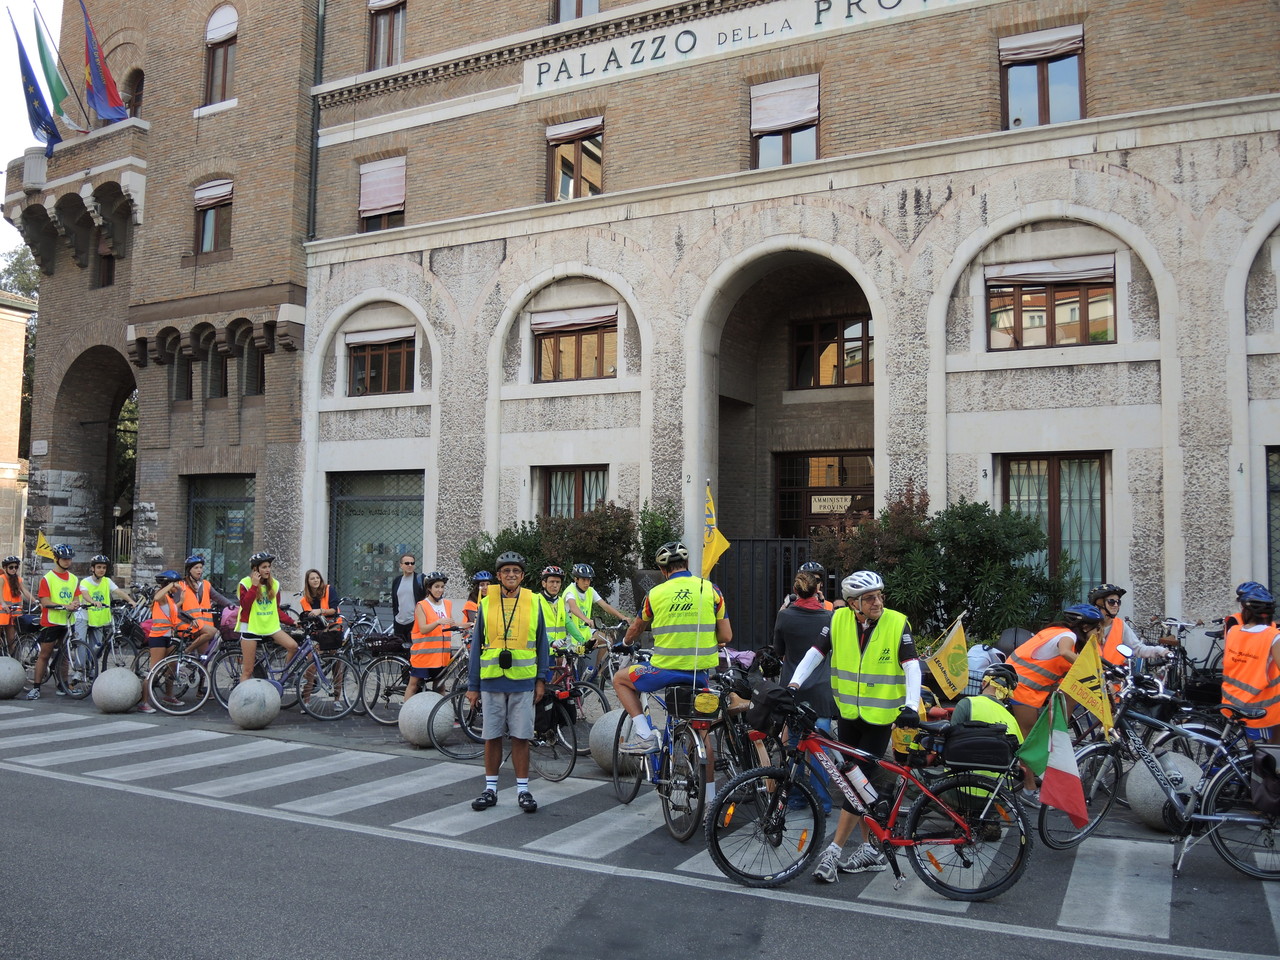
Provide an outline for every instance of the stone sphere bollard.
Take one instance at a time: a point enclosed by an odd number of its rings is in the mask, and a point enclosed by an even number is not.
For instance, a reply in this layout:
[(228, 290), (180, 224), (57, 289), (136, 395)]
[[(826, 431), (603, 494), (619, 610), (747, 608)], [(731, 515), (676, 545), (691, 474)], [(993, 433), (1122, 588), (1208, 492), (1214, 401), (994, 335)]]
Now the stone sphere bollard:
[[(1148, 826), (1158, 830), (1169, 831), (1163, 815), (1164, 806), (1168, 801), (1166, 795), (1143, 762), (1138, 762), (1130, 769), (1125, 782), (1125, 795), (1133, 812)], [(1200, 779), (1202, 772), (1192, 759), (1180, 753), (1167, 752), (1160, 757), (1167, 776), (1184, 800), (1190, 795), (1191, 789)]]
[(124, 667), (112, 667), (100, 674), (93, 682), (91, 696), (95, 705), (103, 713), (122, 713), (131, 709), (141, 700), (143, 692), (142, 682), (131, 669)]
[[(591, 729), (589, 741), (590, 752), (597, 765), (606, 773), (613, 774), (613, 749), (619, 722), (625, 714), (625, 709), (618, 707), (607, 712), (595, 721)], [(631, 725), (629, 721), (624, 725), (623, 736), (624, 740), (632, 736)], [(635, 760), (629, 759), (625, 761), (628, 771), (634, 770)]]
[(0, 700), (14, 698), (21, 693), (25, 685), (26, 675), (22, 664), (16, 659), (9, 657), (0, 657)]
[(266, 680), (252, 677), (250, 680), (240, 683), (233, 689), (228, 699), (228, 712), (233, 722), (242, 729), (253, 730), (264, 728), (271, 723), (280, 712), (280, 695), (276, 687)]
[(433, 709), (442, 698), (439, 694), (429, 691), (420, 691), (408, 700), (404, 702), (399, 712), (398, 723), (399, 732), (405, 740), (416, 747), (425, 748), (434, 746), (429, 723)]

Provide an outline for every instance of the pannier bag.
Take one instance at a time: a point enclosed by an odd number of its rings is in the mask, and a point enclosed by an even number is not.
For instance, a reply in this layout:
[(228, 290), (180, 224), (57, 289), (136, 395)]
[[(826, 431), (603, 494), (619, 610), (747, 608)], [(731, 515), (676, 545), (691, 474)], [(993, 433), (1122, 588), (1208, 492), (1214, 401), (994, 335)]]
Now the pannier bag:
[[(555, 691), (553, 695), (547, 695), (534, 705), (534, 721), (535, 733), (541, 735), (548, 734), (561, 724), (571, 724), (575, 722), (575, 709), (569, 691)], [(561, 704), (560, 708), (555, 707), (557, 703)]]
[(787, 715), (794, 710), (794, 694), (785, 686), (769, 680), (761, 680), (752, 690), (751, 705), (745, 715), (746, 722), (754, 730), (770, 734), (775, 732), (775, 728), (783, 723)]
[(1254, 753), (1251, 777), (1251, 795), (1253, 807), (1260, 813), (1269, 816), (1280, 816), (1280, 745), (1266, 744), (1254, 744)]
[(1003, 725), (981, 721), (969, 720), (950, 726), (947, 730), (943, 756), (944, 766), (960, 769), (1003, 771), (1012, 764), (1018, 745), (1017, 739), (1007, 731)]

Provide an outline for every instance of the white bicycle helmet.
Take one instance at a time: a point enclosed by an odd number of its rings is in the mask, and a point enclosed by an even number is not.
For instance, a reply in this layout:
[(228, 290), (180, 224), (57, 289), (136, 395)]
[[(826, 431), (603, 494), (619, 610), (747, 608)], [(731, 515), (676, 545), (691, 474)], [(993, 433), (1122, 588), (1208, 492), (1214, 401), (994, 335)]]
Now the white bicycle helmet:
[(868, 593), (884, 589), (884, 581), (876, 572), (864, 570), (851, 574), (842, 581), (842, 595), (846, 601), (857, 599)]

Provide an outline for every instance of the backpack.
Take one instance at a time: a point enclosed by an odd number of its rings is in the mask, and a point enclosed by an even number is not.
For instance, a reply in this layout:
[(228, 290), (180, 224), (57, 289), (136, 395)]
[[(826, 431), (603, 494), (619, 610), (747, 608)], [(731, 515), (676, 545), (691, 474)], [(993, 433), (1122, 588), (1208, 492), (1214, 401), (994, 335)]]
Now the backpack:
[(1250, 780), (1252, 805), (1257, 811), (1268, 816), (1280, 815), (1280, 744), (1266, 744), (1258, 743), (1253, 746), (1253, 762)]

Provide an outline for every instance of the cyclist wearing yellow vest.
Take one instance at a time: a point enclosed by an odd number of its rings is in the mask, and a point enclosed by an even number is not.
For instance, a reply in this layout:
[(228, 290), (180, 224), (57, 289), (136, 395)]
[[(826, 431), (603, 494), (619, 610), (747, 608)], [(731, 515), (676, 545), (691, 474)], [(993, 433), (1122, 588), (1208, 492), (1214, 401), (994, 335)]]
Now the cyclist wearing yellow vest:
[(136, 601), (129, 593), (115, 584), (107, 575), (109, 557), (99, 554), (89, 561), (90, 575), (80, 581), (77, 594), (86, 610), (86, 641), (95, 655), (102, 645), (104, 629), (112, 622), (111, 607), (112, 600), (118, 600), (132, 604)]
[(497, 804), (498, 776), (503, 757), (503, 736), (511, 736), (511, 759), (516, 775), (517, 803), (525, 813), (535, 813), (538, 806), (529, 789), (529, 742), (534, 734), (534, 704), (543, 698), (549, 655), (547, 632), (542, 606), (532, 591), (521, 589), (527, 563), (522, 555), (509, 551), (498, 556), (496, 563), (498, 582), (480, 599), (477, 619), (471, 636), (467, 700), (473, 708), (479, 701), (483, 719), (485, 789), (472, 803), (473, 810), (482, 811)]
[(574, 581), (564, 592), (565, 607), (571, 623), (575, 620), (593, 629), (599, 625), (593, 616), (596, 606), (620, 620), (627, 620), (626, 616), (608, 603), (593, 587), (594, 570), (589, 564), (579, 563), (574, 565), (571, 571)]
[(276, 557), (267, 552), (259, 552), (250, 557), (251, 574), (240, 581), (238, 588), (239, 611), (237, 625), (241, 633), (241, 683), (252, 677), (259, 640), (270, 640), (280, 646), (286, 653), (286, 663), (291, 660), (297, 649), (297, 643), (283, 628), (279, 601), (280, 583), (272, 577), (272, 563)]
[[(981, 690), (979, 695), (962, 698), (957, 704), (949, 721), (954, 725), (970, 720), (1003, 725), (1008, 733), (1022, 743), (1024, 737), (1016, 719), (1006, 706), (1019, 682), (1018, 675), (1014, 668), (1004, 663), (988, 665), (981, 677)], [(1034, 795), (1036, 789), (1034, 775), (1023, 765), (1024, 789)], [(1002, 771), (978, 771), (995, 776)], [(1035, 795), (1035, 803), (1039, 802)]]
[(1174, 654), (1170, 647), (1177, 646), (1177, 638), (1172, 636), (1162, 638), (1160, 645), (1149, 645), (1142, 642), (1129, 624), (1119, 614), (1121, 598), (1128, 592), (1112, 583), (1104, 583), (1090, 591), (1087, 598), (1089, 603), (1097, 607), (1102, 615), (1102, 620), (1098, 635), (1103, 659), (1112, 665), (1121, 666), (1126, 662), (1117, 649), (1121, 643), (1128, 645), (1133, 652), (1132, 657), (1136, 659), (1166, 659)]
[(411, 632), (410, 675), (403, 698), (406, 701), (416, 694), (424, 682), (432, 679), (449, 664), (451, 657), (452, 632), (463, 625), (453, 615), (453, 601), (444, 599), (443, 594), (449, 577), (441, 571), (433, 571), (425, 576), (427, 596), (415, 606), (415, 618)]
[(1269, 738), (1272, 743), (1280, 742), (1280, 630), (1274, 625), (1275, 603), (1273, 596), (1264, 586), (1254, 583), (1241, 597), (1241, 625), (1233, 627), (1226, 636), (1223, 663), (1222, 699), (1225, 704), (1241, 709), (1265, 709), (1264, 717), (1243, 721), (1250, 728), (1271, 728)]
[[(915, 706), (920, 700), (921, 671), (907, 618), (902, 613), (885, 608), (884, 581), (877, 573), (865, 570), (849, 575), (841, 585), (846, 607), (833, 612), (829, 636), (821, 637), (799, 663), (788, 686), (797, 690), (825, 657), (831, 657), (831, 685), (839, 714), (836, 739), (878, 757), (885, 754), (894, 725), (915, 726), (920, 722)], [(832, 843), (822, 855), (813, 877), (827, 883), (837, 882), (840, 872), (852, 873), (884, 870), (888, 864), (883, 854), (870, 843), (868, 831), (863, 824), (863, 844), (846, 858), (842, 849), (862, 820), (845, 802)], [(865, 776), (874, 780), (879, 767), (859, 762)]]
[(54, 557), (54, 569), (45, 574), (38, 587), (37, 596), (41, 606), (41, 629), (39, 637), (39, 652), (33, 676), (33, 686), (26, 696), (29, 701), (40, 697), (40, 687), (46, 678), (47, 664), (56, 643), (60, 642), (73, 624), (75, 611), (80, 607), (77, 598), (78, 578), (69, 572), (74, 555), (74, 549), (65, 543), (52, 546)]

